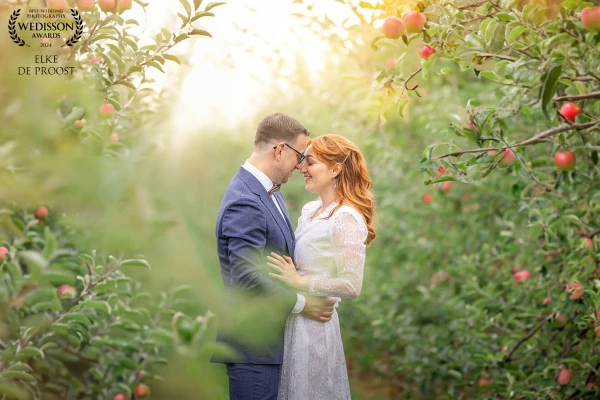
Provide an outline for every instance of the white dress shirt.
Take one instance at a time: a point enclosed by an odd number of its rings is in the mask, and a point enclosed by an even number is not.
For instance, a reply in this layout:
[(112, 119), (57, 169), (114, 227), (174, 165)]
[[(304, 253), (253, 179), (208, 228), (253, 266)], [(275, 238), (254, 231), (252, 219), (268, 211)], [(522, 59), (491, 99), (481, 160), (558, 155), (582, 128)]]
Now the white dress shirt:
[[(273, 187), (273, 183), (268, 176), (253, 165), (247, 160), (242, 167), (256, 177), (265, 189), (267, 193)], [(291, 313), (300, 313), (303, 309), (306, 301), (304, 295), (297, 293), (297, 301)], [(270, 196), (276, 207), (279, 211), (283, 218), (285, 223), (285, 218), (283, 213), (273, 193)], [(265, 258), (265, 263), (267, 261)]]

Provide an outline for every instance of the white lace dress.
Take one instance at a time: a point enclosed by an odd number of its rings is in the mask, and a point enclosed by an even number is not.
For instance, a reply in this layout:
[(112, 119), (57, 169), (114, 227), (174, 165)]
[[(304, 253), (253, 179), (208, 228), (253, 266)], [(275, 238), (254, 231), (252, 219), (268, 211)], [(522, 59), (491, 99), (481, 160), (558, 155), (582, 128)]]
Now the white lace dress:
[[(309, 295), (334, 297), (337, 301), (336, 308), (341, 298), (353, 298), (358, 296), (362, 285), (365, 256), (365, 241), (367, 237), (367, 228), (359, 212), (347, 205), (342, 205), (330, 219), (323, 220), (338, 203), (333, 202), (320, 214), (311, 220), (311, 216), (321, 205), (320, 201), (306, 203), (303, 208), (295, 234), (296, 238), (295, 261), (299, 274), (312, 276)], [(285, 328), (284, 358), (280, 373), (278, 400), (350, 400), (350, 390), (337, 311), (334, 307), (334, 314), (330, 321), (323, 323), (306, 318), (300, 314), (290, 314)]]

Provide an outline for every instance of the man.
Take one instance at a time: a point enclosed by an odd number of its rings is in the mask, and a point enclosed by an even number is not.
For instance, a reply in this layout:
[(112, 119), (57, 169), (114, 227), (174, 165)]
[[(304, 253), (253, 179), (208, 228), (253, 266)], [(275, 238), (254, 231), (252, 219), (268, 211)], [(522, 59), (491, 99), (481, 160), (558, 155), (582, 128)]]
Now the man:
[(216, 225), (217, 247), (225, 289), (224, 298), (219, 317), (217, 342), (232, 351), (214, 353), (210, 362), (226, 363), (229, 380), (230, 400), (277, 400), (279, 368), (283, 359), (283, 342), (286, 319), (289, 314), (301, 312), (306, 317), (323, 322), (329, 321), (333, 313), (334, 300), (297, 294), (279, 285), (268, 275), (267, 256), (272, 252), (294, 256), (295, 238), (283, 197), (278, 188), (289, 180), (295, 169), (301, 169), (309, 131), (293, 118), (279, 113), (267, 115), (259, 124), (254, 141), (254, 151), (232, 180), (226, 192), (219, 211)]

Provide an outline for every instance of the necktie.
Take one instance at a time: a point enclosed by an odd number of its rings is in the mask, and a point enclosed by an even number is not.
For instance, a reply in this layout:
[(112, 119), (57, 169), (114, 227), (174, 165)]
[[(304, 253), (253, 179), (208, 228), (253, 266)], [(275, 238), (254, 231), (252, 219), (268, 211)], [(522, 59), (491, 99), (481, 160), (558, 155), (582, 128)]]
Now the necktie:
[(280, 190), (280, 186), (282, 185), (278, 184), (274, 184), (272, 188), (268, 191), (268, 194), (271, 195), (276, 192)]

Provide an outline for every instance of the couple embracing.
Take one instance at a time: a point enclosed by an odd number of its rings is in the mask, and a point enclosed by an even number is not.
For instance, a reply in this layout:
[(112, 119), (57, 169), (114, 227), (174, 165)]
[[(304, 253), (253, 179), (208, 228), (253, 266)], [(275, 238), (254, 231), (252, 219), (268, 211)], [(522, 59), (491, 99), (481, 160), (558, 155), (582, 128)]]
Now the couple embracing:
[[(258, 125), (252, 154), (232, 180), (225, 194), (218, 214), (216, 226), (217, 246), (225, 292), (219, 316), (217, 342), (231, 351), (214, 353), (210, 362), (225, 363), (229, 379), (229, 392), (231, 400), (347, 400), (351, 398), (338, 317), (336, 309), (342, 298), (356, 298), (361, 291), (366, 248), (376, 236), (372, 227), (375, 202), (365, 161), (359, 150), (352, 142), (338, 135), (325, 135), (310, 140), (308, 130), (292, 117), (277, 113), (266, 116)], [(303, 175), (306, 189), (319, 195), (318, 199), (304, 205), (295, 231), (292, 225), (280, 187), (287, 182), (296, 169)]]

